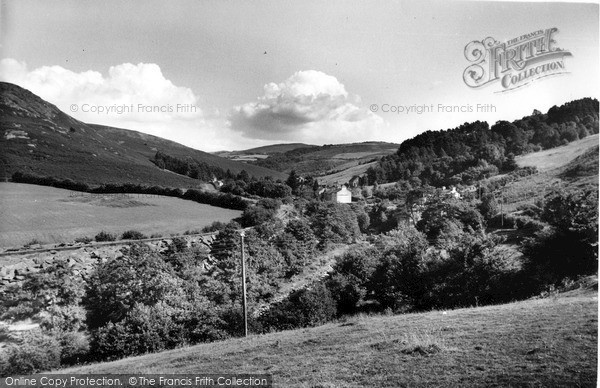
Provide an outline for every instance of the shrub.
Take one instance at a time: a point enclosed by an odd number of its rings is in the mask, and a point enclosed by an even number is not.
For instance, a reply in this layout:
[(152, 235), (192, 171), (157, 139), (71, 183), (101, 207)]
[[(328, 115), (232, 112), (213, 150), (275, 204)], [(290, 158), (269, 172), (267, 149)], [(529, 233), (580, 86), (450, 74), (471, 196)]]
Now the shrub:
[(126, 240), (138, 240), (145, 239), (148, 237), (147, 236), (140, 232), (135, 230), (129, 230), (127, 231), (126, 231), (122, 234), (121, 239)]
[(209, 225), (202, 228), (201, 231), (202, 233), (206, 233), (218, 231), (225, 229), (225, 228), (227, 224), (223, 222), (219, 221), (214, 221), (213, 223)]
[(289, 295), (287, 299), (275, 305), (260, 317), (260, 322), (266, 330), (286, 330), (303, 327), (316, 326), (327, 322), (333, 319), (336, 315), (336, 308), (335, 301), (332, 297), (330, 291), (321, 283), (316, 283), (310, 288), (296, 291)]
[(61, 363), (66, 365), (75, 364), (85, 361), (88, 359), (90, 347), (87, 336), (82, 332), (66, 332), (59, 335), (58, 340), (61, 346)]
[(502, 215), (503, 214), (498, 214), (493, 217), (487, 223), (489, 227), (498, 228), (510, 228), (514, 229), (516, 226), (516, 219), (514, 216), (506, 214)]
[(338, 316), (349, 314), (353, 314), (357, 312), (357, 306), (366, 294), (366, 288), (361, 285), (360, 279), (353, 275), (336, 273), (329, 278), (326, 283), (327, 287), (330, 291), (332, 296), (336, 303)]
[(61, 347), (57, 340), (38, 331), (32, 333), (28, 333), (19, 345), (9, 348), (6, 360), (6, 366), (1, 373), (5, 376), (14, 375), (27, 375), (56, 368), (60, 365)]
[(544, 222), (537, 220), (527, 216), (520, 216), (516, 218), (516, 222), (515, 222), (517, 229), (533, 233), (541, 231), (546, 225)]
[(94, 239), (95, 239), (96, 242), (113, 241), (117, 240), (116, 239), (116, 235), (103, 231), (102, 231), (96, 235)]
[(42, 244), (42, 241), (39, 240), (34, 238), (35, 239), (33, 239), (29, 241), (22, 247), (27, 248), (28, 248), (32, 246), (33, 245), (38, 245)]
[(410, 310), (418, 297), (427, 285), (423, 283), (421, 274), (422, 268), (422, 259), (428, 244), (424, 234), (411, 227), (405, 227), (392, 232), (380, 241), (383, 253), (368, 283), (368, 288), (382, 308), (390, 308), (396, 312)]
[(93, 241), (90, 237), (84, 236), (83, 237), (79, 237), (74, 240), (76, 243), (80, 243), (87, 244)]
[(173, 347), (182, 342), (183, 336), (183, 327), (175, 321), (174, 317), (179, 311), (161, 303), (154, 306), (148, 306), (136, 303), (132, 309), (122, 321), (114, 323), (110, 322), (106, 325), (94, 331), (92, 343), (95, 356), (101, 359), (117, 358), (159, 351)]

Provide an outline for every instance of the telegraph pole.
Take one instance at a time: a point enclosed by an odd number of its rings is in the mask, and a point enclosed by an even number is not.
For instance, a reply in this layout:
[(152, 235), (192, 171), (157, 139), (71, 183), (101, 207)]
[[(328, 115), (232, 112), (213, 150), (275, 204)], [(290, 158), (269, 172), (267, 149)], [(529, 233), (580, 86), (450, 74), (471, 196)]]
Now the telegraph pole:
[(500, 199), (501, 199), (500, 203), (501, 211), (501, 226), (503, 229), (504, 223), (503, 204), (504, 200), (503, 199), (503, 189), (500, 189)]
[(242, 230), (240, 234), (241, 238), (241, 255), (242, 277), (242, 292), (243, 296), (242, 301), (243, 308), (244, 324), (244, 337), (248, 337), (247, 307), (246, 284), (246, 272), (245, 263), (244, 242), (245, 232)]

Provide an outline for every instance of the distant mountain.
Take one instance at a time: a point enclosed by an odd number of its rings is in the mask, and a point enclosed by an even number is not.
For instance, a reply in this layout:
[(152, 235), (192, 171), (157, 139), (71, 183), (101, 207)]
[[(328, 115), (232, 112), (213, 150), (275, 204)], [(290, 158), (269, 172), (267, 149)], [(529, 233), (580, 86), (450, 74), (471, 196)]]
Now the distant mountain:
[(321, 146), (311, 146), (300, 148), (296, 148), (288, 151), (270, 154), (267, 158), (259, 159), (251, 163), (267, 168), (288, 173), (293, 170), (302, 175), (320, 176), (334, 173), (352, 168), (376, 161), (380, 158), (394, 153), (398, 150), (399, 144), (383, 142), (365, 142), (361, 143), (337, 144), (329, 144)]
[(235, 173), (245, 170), (251, 175), (261, 177), (285, 178), (285, 174), (265, 168), (241, 163), (187, 147), (169, 140), (131, 130), (84, 123), (73, 118), (29, 91), (11, 83), (0, 83), (0, 178), (5, 179), (17, 171), (72, 180), (93, 185), (108, 183), (130, 183), (176, 187), (202, 187), (201, 181), (158, 168), (152, 161), (158, 151), (176, 158), (205, 163)]
[(215, 155), (226, 157), (230, 158), (239, 155), (268, 155), (276, 153), (282, 153), (300, 148), (318, 147), (319, 146), (302, 143), (284, 143), (280, 144), (275, 144), (253, 148), (244, 150), (232, 151), (224, 151), (214, 152)]

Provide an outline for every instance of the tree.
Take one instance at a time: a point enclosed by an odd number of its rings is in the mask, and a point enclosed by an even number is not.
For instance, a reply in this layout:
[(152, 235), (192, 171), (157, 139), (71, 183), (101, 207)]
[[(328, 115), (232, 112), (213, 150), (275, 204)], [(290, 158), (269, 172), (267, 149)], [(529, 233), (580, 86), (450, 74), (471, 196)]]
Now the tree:
[(486, 220), (489, 220), (495, 216), (499, 211), (499, 207), (498, 203), (495, 198), (495, 196), (491, 193), (486, 193), (481, 197), (481, 202), (478, 206), (479, 211)]
[(406, 226), (393, 231), (383, 237), (378, 243), (383, 252), (381, 258), (368, 283), (368, 290), (379, 303), (382, 309), (389, 308), (395, 311), (407, 311), (413, 308), (415, 301), (422, 292), (424, 285), (421, 281), (421, 262), (428, 246), (425, 236), (414, 228)]
[(297, 194), (300, 184), (299, 178), (295, 170), (292, 170), (289, 175), (286, 181), (286, 183), (291, 189), (293, 194)]
[(554, 193), (544, 206), (541, 217), (543, 221), (548, 222), (551, 227), (536, 233), (535, 237), (527, 239), (523, 247), (523, 252), (527, 258), (526, 269), (537, 282), (540, 287), (546, 284), (555, 284), (564, 278), (593, 273), (597, 270), (598, 228), (598, 215), (597, 211), (598, 195), (597, 190), (576, 190), (574, 191), (561, 191)]

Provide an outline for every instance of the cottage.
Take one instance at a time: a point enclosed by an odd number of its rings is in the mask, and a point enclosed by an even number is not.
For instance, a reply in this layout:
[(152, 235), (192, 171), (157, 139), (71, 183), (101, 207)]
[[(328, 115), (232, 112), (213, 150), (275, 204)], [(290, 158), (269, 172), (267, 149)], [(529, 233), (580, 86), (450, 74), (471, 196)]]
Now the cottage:
[(354, 188), (361, 186), (361, 177), (356, 175), (352, 177), (349, 182), (349, 187)]
[(352, 194), (350, 190), (349, 191), (345, 185), (344, 185), (341, 190), (338, 191), (336, 195), (336, 201), (339, 203), (351, 203), (352, 201)]

